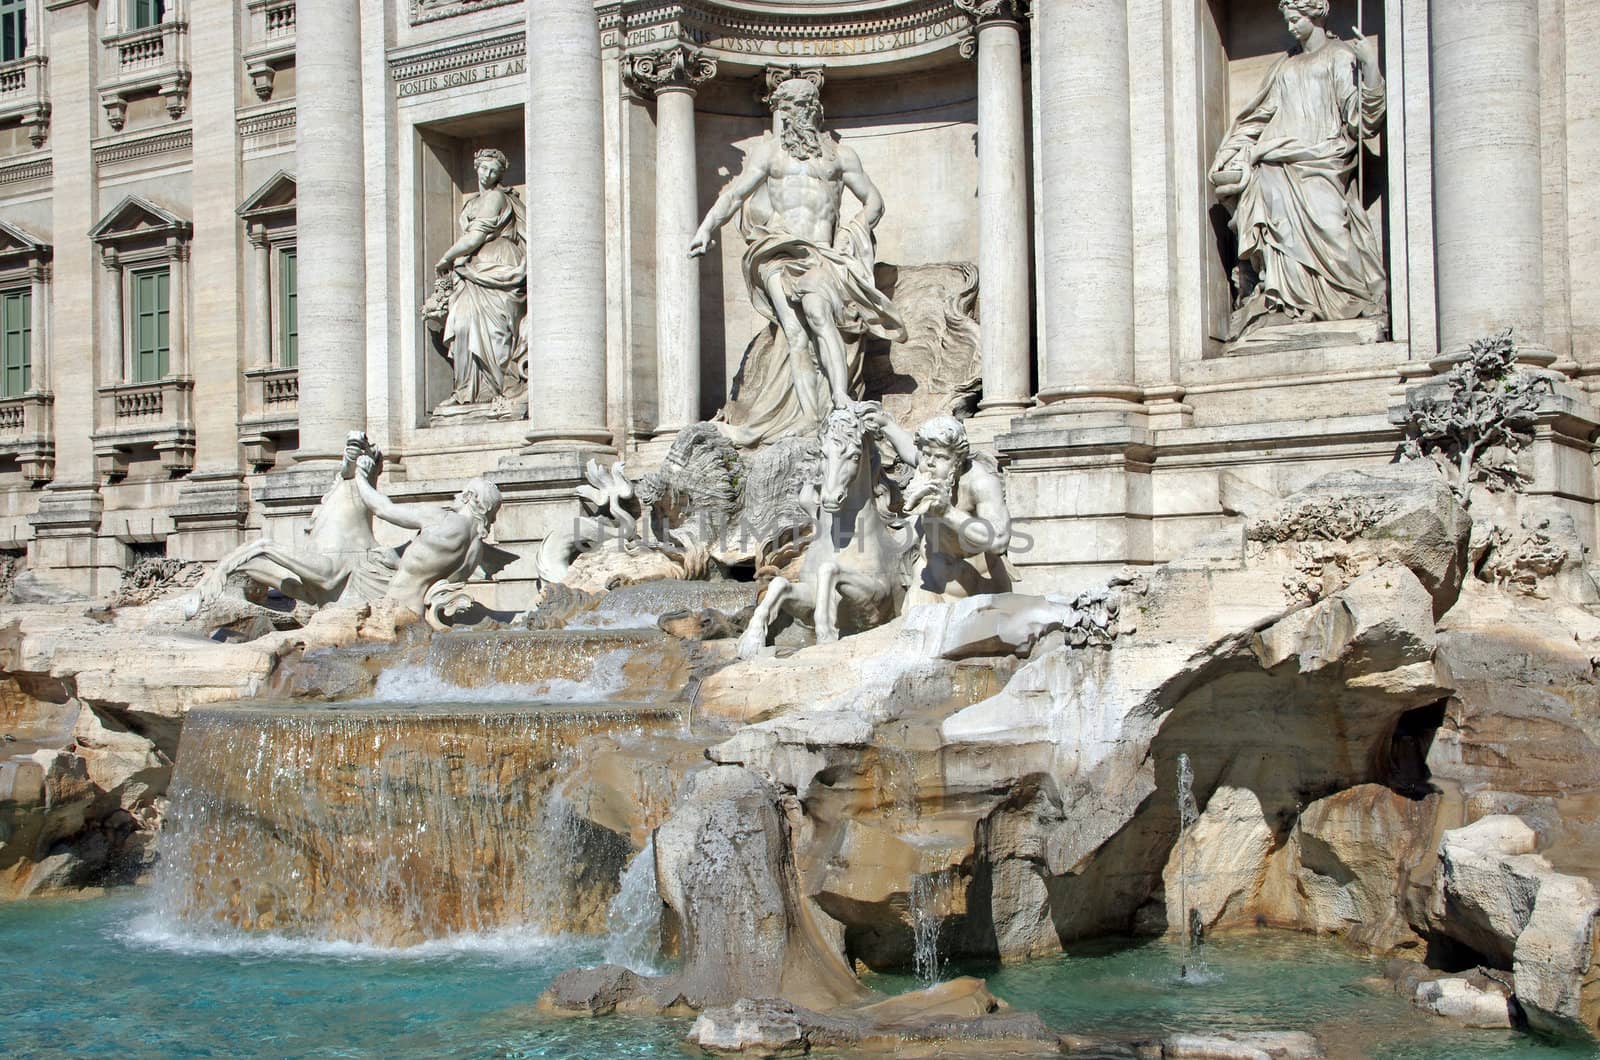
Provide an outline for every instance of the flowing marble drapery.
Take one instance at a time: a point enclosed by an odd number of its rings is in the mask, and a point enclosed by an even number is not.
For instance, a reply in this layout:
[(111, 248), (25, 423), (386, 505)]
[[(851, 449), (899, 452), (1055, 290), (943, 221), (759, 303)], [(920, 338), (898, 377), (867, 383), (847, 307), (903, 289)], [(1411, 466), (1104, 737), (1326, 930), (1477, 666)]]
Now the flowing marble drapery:
[(861, 395), (862, 340), (867, 334), (894, 341), (906, 341), (905, 327), (890, 299), (877, 289), (874, 280), (875, 251), (871, 229), (858, 218), (840, 225), (835, 247), (825, 247), (756, 222), (747, 216), (743, 228), (748, 243), (742, 269), (754, 307), (772, 323), (748, 348), (723, 415), (729, 436), (740, 445), (752, 445), (789, 435), (813, 433), (833, 408), (829, 383), (813, 349), (796, 351), (789, 346), (771, 301), (768, 282), (777, 273), (791, 303), (796, 304), (807, 294), (821, 295), (847, 344), (850, 392)]
[(468, 196), (458, 219), (463, 232), (486, 235), (484, 245), (464, 264), (457, 265), (442, 337), (454, 369), (454, 389), (448, 404), (467, 405), (518, 396), (526, 387), (526, 338), (525, 333), (527, 260), (524, 206), (519, 196), (511, 189), (493, 188)]
[(1364, 85), (1355, 52), (1346, 41), (1330, 40), (1314, 52), (1298, 50), (1283, 57), (1271, 69), (1255, 97), (1243, 108), (1217, 153), (1212, 170), (1221, 197), (1237, 198), (1232, 221), (1241, 262), (1254, 271), (1254, 283), (1242, 283), (1230, 331), (1233, 338), (1270, 323), (1340, 320), (1386, 316), (1385, 278), (1379, 241), (1363, 209), (1355, 176), (1361, 142), (1381, 130), (1385, 112), (1385, 85)]

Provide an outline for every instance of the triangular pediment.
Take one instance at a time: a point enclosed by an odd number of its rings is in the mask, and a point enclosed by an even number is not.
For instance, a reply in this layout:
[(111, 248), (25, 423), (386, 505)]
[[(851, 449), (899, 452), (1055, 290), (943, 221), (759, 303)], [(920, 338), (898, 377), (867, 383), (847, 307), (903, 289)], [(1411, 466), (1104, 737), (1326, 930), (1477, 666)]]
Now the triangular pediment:
[(98, 242), (118, 242), (135, 238), (174, 235), (187, 236), (193, 227), (189, 221), (141, 196), (128, 196), (102, 218), (89, 233), (91, 240)]
[(51, 249), (50, 245), (16, 225), (0, 220), (0, 257), (38, 257), (47, 256)]
[(281, 169), (265, 182), (240, 205), (237, 212), (240, 217), (247, 220), (260, 219), (291, 212), (295, 209), (297, 201), (297, 186), (295, 176)]

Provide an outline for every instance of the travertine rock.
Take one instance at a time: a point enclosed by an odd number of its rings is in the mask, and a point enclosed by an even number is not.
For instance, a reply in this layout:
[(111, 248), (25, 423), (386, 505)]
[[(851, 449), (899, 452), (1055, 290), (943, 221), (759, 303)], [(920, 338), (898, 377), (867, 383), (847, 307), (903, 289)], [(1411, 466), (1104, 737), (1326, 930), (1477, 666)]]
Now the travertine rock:
[(1177, 843), (1162, 873), (1169, 932), (1182, 933), (1191, 922), (1189, 910), (1198, 911), (1201, 925), (1208, 930), (1252, 923), (1256, 898), (1266, 874), (1267, 860), (1273, 849), (1274, 835), (1263, 816), (1260, 802), (1252, 791), (1224, 786), (1214, 790), (1194, 828)]

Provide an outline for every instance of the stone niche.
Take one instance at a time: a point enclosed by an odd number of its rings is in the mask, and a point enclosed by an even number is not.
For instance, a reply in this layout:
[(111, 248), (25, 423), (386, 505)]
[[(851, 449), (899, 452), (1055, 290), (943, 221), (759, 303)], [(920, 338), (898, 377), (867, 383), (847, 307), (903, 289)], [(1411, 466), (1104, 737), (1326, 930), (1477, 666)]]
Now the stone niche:
[[(417, 167), (418, 235), (414, 257), (417, 306), (422, 309), (435, 293), (436, 263), (462, 234), (461, 215), (468, 198), (479, 190), (473, 156), (480, 150), (493, 148), (503, 152), (510, 165), (500, 184), (520, 197), (524, 194), (523, 108), (515, 106), (416, 125), (418, 137)], [(415, 328), (420, 359), (415, 410), (419, 427), (444, 427), (489, 421), (525, 419), (526, 396), (519, 392), (512, 401), (450, 404), (456, 385), (455, 373), (443, 337), (443, 320), (429, 321), (420, 316), (409, 324)]]
[[(978, 256), (976, 67), (950, 49), (931, 68), (883, 73), (828, 68), (821, 93), (826, 128), (860, 155), (865, 170), (883, 194), (887, 211), (876, 231), (879, 286), (898, 299), (892, 285), (908, 266), (975, 264)], [(751, 305), (741, 268), (745, 246), (736, 221), (727, 225), (701, 267), (701, 415), (714, 415), (728, 394), (748, 345), (768, 326)], [(696, 101), (696, 175), (702, 213), (743, 166), (745, 154), (772, 125), (762, 76), (723, 62), (720, 75), (700, 87)], [(654, 394), (654, 240), (636, 237), (631, 246), (632, 358), (635, 423), (651, 414), (646, 395)], [(654, 228), (653, 121), (648, 103), (630, 107), (630, 206), (632, 231), (650, 233)], [(904, 374), (905, 365), (890, 365), (886, 344), (867, 345), (868, 376)], [(847, 191), (841, 215), (851, 219), (861, 207)]]
[[(1201, 221), (1209, 228), (1203, 272), (1204, 356), (1215, 357), (1273, 350), (1366, 344), (1391, 338), (1388, 318), (1369, 318), (1259, 329), (1241, 339), (1230, 334), (1238, 280), (1249, 283), (1249, 274), (1238, 276), (1238, 238), (1229, 225), (1235, 202), (1223, 203), (1206, 177), (1215, 156), (1239, 114), (1257, 94), (1275, 63), (1296, 45), (1275, 0), (1209, 0), (1200, 10), (1200, 167), (1207, 214)], [(1374, 234), (1382, 264), (1384, 301), (1391, 301), (1394, 284), (1390, 260), (1387, 133), (1365, 139), (1357, 175), (1364, 212)], [(1326, 26), (1331, 36), (1349, 41), (1357, 26), (1377, 48), (1380, 65), (1388, 75), (1391, 60), (1384, 45), (1385, 0), (1332, 0)]]

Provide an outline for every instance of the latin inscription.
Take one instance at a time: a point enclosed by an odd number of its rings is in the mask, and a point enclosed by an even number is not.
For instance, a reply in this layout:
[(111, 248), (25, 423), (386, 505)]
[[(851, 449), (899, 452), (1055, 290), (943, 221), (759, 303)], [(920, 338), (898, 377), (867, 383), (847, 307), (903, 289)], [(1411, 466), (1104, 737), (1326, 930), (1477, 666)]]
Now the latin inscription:
[(404, 98), (464, 87), (509, 77), (519, 76), (526, 72), (526, 63), (523, 57), (486, 63), (399, 82), (398, 97)]

